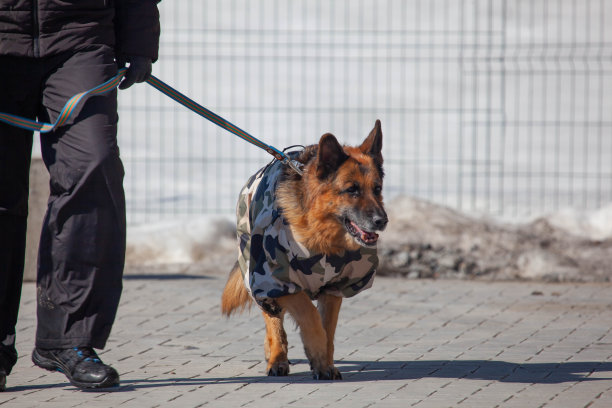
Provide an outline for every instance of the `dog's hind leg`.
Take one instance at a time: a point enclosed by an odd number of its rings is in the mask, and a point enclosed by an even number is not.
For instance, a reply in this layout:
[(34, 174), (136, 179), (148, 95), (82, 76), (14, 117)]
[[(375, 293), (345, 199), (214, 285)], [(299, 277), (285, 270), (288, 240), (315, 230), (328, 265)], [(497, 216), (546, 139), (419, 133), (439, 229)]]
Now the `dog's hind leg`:
[(321, 295), (317, 302), (318, 309), (322, 319), (322, 323), (326, 333), (327, 339), (327, 363), (331, 370), (332, 379), (343, 379), (337, 368), (334, 365), (334, 338), (340, 309), (342, 301), (341, 297), (330, 295)]
[(265, 321), (266, 329), (266, 335), (264, 345), (266, 361), (267, 361), (267, 376), (285, 376), (289, 374), (289, 363), (287, 354), (288, 348), (287, 337), (283, 325), (284, 312), (277, 316), (272, 316), (265, 312), (262, 312)]
[(321, 318), (315, 307), (307, 295), (303, 291), (295, 294), (283, 296), (277, 299), (278, 305), (284, 310), (288, 311), (300, 328), (300, 332), (306, 354), (309, 360), (314, 379), (327, 380), (340, 378), (334, 377), (333, 371), (328, 362), (327, 355), (327, 336), (322, 324)]

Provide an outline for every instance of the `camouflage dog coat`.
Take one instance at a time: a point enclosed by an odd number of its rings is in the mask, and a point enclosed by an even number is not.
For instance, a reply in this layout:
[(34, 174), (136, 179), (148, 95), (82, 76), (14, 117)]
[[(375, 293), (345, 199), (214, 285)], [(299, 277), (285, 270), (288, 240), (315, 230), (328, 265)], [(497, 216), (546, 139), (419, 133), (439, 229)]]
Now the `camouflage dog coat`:
[(321, 294), (328, 294), (345, 297), (351, 297), (372, 285), (378, 263), (377, 248), (363, 248), (353, 251), (346, 251), (342, 254), (329, 256), (311, 253), (295, 239), (288, 224), (276, 202), (276, 188), (283, 170), (283, 163), (275, 161), (252, 176), (241, 190), (237, 207), (237, 233), (239, 241), (239, 264), (247, 290), (260, 306), (273, 316), (281, 311), (275, 301), (278, 297), (303, 291), (313, 300)]

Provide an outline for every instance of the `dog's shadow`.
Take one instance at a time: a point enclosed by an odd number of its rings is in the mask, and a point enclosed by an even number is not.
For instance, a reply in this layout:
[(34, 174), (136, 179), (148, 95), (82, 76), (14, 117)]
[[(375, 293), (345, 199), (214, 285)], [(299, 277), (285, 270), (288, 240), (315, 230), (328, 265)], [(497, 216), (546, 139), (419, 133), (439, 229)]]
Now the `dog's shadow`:
[[(594, 361), (551, 363), (514, 363), (502, 361), (478, 360), (435, 360), (413, 361), (357, 361), (339, 360), (336, 365), (343, 375), (343, 381), (317, 381), (312, 379), (310, 372), (299, 369), (308, 367), (306, 360), (294, 360), (292, 365), (293, 373), (284, 377), (268, 377), (263, 373), (259, 376), (250, 376), (191, 378), (176, 377), (139, 379), (123, 378), (119, 387), (98, 390), (102, 392), (129, 392), (152, 388), (178, 386), (196, 386), (224, 384), (273, 383), (279, 384), (368, 382), (384, 380), (391, 381), (416, 380), (426, 378), (439, 378), (494, 381), (513, 383), (557, 384), (570, 382), (612, 380), (612, 362), (600, 362)], [(54, 388), (70, 385), (66, 384), (46, 384), (48, 385), (14, 387), (6, 391), (18, 392), (38, 388)], [(598, 376), (592, 375), (598, 372)]]
[[(612, 362), (593, 362), (531, 363), (517, 363), (489, 360), (423, 360), (421, 361), (378, 361), (374, 362), (358, 361), (338, 361), (338, 366), (345, 381), (411, 380), (426, 378), (437, 378), (483, 380), (513, 383), (525, 383), (556, 384), (568, 382), (606, 380), (610, 380), (612, 376)], [(594, 372), (606, 372), (607, 376), (591, 377)]]
[[(474, 360), (426, 360), (424, 361), (338, 361), (336, 365), (343, 376), (343, 381), (321, 381), (325, 383), (360, 382), (368, 382), (384, 380), (395, 381), (416, 380), (426, 378), (439, 378), (495, 381), (513, 383), (559, 384), (568, 382), (612, 380), (612, 362), (599, 362), (525, 363), (521, 364), (502, 361)], [(297, 371), (295, 366), (308, 367), (307, 362), (303, 360), (292, 361), (293, 373), (285, 377), (269, 377), (264, 374), (260, 376), (242, 376), (223, 378), (160, 379), (124, 381), (125, 386), (134, 389), (172, 385), (192, 385), (240, 383), (322, 383), (313, 379), (309, 371)], [(591, 377), (595, 372), (607, 374), (596, 377)]]
[[(426, 378), (439, 378), (494, 381), (513, 383), (557, 384), (570, 382), (612, 380), (612, 362), (586, 361), (582, 362), (542, 363), (514, 363), (502, 361), (476, 360), (426, 360), (424, 361), (338, 361), (337, 365), (343, 376), (342, 382), (367, 382), (383, 380), (394, 381), (416, 380)], [(127, 391), (153, 387), (243, 383), (319, 383), (312, 379), (310, 372), (303, 370), (298, 372), (297, 368), (308, 367), (307, 362), (303, 360), (295, 360), (292, 365), (295, 372), (285, 377), (269, 377), (264, 374), (260, 376), (247, 376), (208, 378), (129, 379), (122, 381), (122, 386), (116, 390)], [(329, 383), (336, 383), (333, 381), (323, 381)], [(599, 372), (597, 377), (592, 375)]]

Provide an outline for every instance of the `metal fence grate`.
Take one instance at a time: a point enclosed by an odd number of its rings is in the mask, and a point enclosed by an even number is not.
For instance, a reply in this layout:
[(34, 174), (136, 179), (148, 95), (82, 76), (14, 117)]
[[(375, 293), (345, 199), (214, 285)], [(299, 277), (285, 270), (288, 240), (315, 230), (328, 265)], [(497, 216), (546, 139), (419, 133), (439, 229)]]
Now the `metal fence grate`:
[[(467, 211), (518, 218), (563, 208), (594, 209), (612, 202), (612, 0), (505, 1), (463, 0), (183, 0), (179, 2), (161, 2), (162, 36), (160, 59), (153, 68), (156, 75), (262, 140), (277, 147), (315, 143), (324, 132), (331, 132), (347, 144), (359, 144), (379, 117), (383, 123), (387, 200), (407, 193)], [(129, 222), (134, 224), (172, 217), (188, 217), (205, 213), (232, 213), (241, 184), (270, 156), (167, 100), (150, 87), (138, 86), (120, 96), (120, 137), (126, 170)]]

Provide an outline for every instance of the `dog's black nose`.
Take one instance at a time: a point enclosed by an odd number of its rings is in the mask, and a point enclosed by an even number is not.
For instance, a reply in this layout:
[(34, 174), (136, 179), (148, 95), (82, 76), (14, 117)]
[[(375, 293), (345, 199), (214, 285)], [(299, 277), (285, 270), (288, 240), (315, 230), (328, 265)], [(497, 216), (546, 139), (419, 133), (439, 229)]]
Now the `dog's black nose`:
[(384, 215), (376, 215), (373, 217), (373, 221), (376, 227), (376, 228), (381, 230), (385, 228), (388, 222), (388, 218), (385, 213)]

